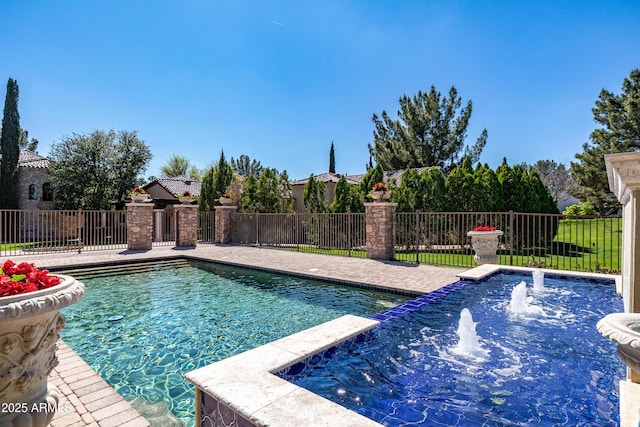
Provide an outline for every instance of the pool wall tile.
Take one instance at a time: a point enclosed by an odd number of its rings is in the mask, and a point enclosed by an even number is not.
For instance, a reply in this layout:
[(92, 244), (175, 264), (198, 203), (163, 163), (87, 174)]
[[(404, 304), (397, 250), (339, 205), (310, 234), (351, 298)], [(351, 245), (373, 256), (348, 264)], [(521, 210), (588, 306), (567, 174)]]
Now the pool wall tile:
[(405, 302), (395, 307), (386, 310), (371, 316), (372, 319), (377, 320), (382, 324), (396, 319), (414, 311), (418, 310), (424, 306), (435, 302), (464, 287), (477, 284), (477, 282), (459, 281), (448, 285), (436, 291), (426, 294)]
[(299, 370), (321, 362), (323, 351), (332, 354), (336, 345), (359, 345), (363, 340), (363, 334), (378, 325), (378, 321), (351, 315), (346, 315), (334, 320), (196, 370), (186, 373), (185, 378), (196, 386), (201, 396), (199, 403), (200, 427), (209, 426), (213, 427), (279, 425), (304, 425), (310, 418), (318, 422), (317, 426), (333, 426), (338, 418), (342, 426), (380, 426), (380, 424), (327, 400), (273, 374), (305, 359), (306, 364), (296, 366)]
[(202, 398), (201, 411), (201, 418), (200, 427), (227, 427), (231, 426), (238, 427), (257, 427), (257, 425), (245, 418), (223, 403), (209, 395), (205, 393), (201, 393)]

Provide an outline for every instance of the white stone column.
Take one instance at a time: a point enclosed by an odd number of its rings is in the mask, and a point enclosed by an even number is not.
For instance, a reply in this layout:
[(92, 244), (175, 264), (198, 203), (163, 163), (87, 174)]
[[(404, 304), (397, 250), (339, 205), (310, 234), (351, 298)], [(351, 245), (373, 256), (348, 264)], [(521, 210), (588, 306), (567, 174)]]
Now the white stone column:
[(605, 154), (605, 160), (610, 188), (623, 206), (622, 261), (622, 293), (624, 302), (625, 312), (634, 313), (640, 313), (640, 225), (637, 213), (638, 196), (640, 195), (640, 153), (634, 153)]
[[(610, 188), (623, 206), (622, 216), (623, 220), (622, 247), (622, 293), (625, 312), (630, 313), (640, 313), (640, 219), (638, 215), (638, 198), (640, 194), (640, 153), (621, 153), (605, 155), (605, 160)], [(640, 375), (627, 367), (627, 379), (620, 382), (620, 426), (625, 427), (638, 427), (640, 418)]]

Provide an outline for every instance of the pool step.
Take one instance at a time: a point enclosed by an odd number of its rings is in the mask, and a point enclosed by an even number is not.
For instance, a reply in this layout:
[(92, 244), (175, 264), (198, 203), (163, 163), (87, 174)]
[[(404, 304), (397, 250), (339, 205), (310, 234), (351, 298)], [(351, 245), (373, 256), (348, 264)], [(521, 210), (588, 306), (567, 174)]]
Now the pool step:
[(75, 268), (69, 268), (53, 271), (51, 272), (70, 275), (79, 280), (82, 280), (94, 278), (145, 272), (162, 269), (173, 269), (191, 266), (186, 259), (172, 259), (170, 260), (159, 260), (127, 264), (111, 265), (97, 265)]

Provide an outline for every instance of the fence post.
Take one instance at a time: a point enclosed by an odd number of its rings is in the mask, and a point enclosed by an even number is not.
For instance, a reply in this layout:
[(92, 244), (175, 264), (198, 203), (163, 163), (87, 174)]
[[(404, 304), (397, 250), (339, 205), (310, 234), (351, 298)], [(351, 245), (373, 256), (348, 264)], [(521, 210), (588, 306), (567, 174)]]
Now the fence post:
[(260, 242), (260, 240), (259, 235), (260, 237), (259, 228), (260, 223), (259, 221), (259, 217), (260, 213), (258, 212), (256, 212), (256, 246), (259, 246)]
[(419, 236), (419, 211), (415, 211), (415, 237), (416, 257), (416, 264), (419, 264), (419, 245), (420, 241)]
[(215, 228), (214, 232), (215, 234), (214, 243), (219, 244), (225, 244), (231, 242), (231, 221), (232, 215), (237, 210), (237, 206), (222, 205), (214, 207), (215, 212), (214, 216), (215, 222)]
[(348, 211), (347, 215), (347, 219), (348, 233), (347, 231), (348, 239), (347, 245), (348, 247), (348, 255), (350, 258), (351, 254), (352, 244), (351, 230), (352, 226), (351, 223), (351, 219), (352, 213)]
[(152, 250), (153, 222), (153, 203), (126, 203), (127, 219), (127, 245), (129, 250)]
[(513, 265), (513, 249), (514, 243), (513, 245), (514, 237), (514, 214), (513, 210), (510, 210), (509, 213), (509, 237), (510, 259), (510, 265)]
[(299, 251), (300, 249), (300, 236), (299, 223), (299, 219), (300, 213), (296, 211), (295, 216), (295, 234), (296, 250)]
[(80, 254), (83, 246), (82, 235), (82, 231), (84, 227), (84, 215), (82, 210), (78, 208), (76, 222), (77, 230), (77, 234), (76, 238), (77, 244), (77, 252)]
[(396, 208), (398, 203), (378, 202), (365, 203), (366, 241), (367, 258), (393, 260), (395, 256), (395, 245), (394, 247)]

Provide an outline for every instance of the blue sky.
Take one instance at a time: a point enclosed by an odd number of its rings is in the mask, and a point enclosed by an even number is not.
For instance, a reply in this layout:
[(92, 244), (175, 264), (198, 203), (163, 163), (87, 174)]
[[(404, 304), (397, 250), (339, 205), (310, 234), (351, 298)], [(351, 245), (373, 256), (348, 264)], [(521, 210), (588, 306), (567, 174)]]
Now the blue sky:
[(39, 153), (47, 155), (51, 144), (72, 133), (88, 133), (96, 129), (136, 130), (155, 155), (145, 176), (158, 175), (160, 166), (174, 154), (185, 156), (201, 169), (215, 162), (223, 148), (228, 159), (245, 154), (296, 179), (328, 170), (330, 142), (335, 144), (337, 173), (364, 173), (373, 131), (372, 115), (384, 110), (395, 115), (399, 97), (434, 87), (445, 94), (453, 84), (464, 101), (473, 100), (473, 112), (467, 136), (471, 144), (485, 127), (490, 135), (480, 160), (496, 168), (505, 156), (510, 164), (550, 159), (569, 165), (596, 126), (591, 111), (602, 87), (619, 94), (623, 79), (640, 66), (640, 1), (389, 1), (137, 0), (113, 1), (72, 0), (58, 1), (0, 0), (0, 76), (2, 100), (8, 77), (19, 81), (21, 125), (40, 141)]

